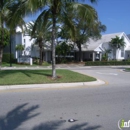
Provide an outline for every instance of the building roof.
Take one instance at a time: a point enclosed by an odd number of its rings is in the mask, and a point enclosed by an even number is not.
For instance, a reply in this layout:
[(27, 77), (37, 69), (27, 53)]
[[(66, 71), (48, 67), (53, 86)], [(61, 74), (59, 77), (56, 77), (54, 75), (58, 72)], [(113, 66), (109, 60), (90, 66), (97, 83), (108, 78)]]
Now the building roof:
[(88, 42), (83, 45), (82, 46), (82, 51), (93, 51), (103, 43), (108, 43), (112, 40), (110, 39), (117, 37), (115, 36), (119, 36), (123, 34), (125, 32), (119, 32), (121, 33), (116, 33), (110, 34), (102, 35), (101, 39), (96, 40), (90, 39)]

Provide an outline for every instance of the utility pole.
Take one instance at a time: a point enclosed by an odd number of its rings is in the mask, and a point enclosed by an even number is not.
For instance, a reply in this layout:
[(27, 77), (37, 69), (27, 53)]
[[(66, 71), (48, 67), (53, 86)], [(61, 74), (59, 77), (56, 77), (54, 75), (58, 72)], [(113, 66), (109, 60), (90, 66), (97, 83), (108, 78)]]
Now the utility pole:
[(12, 62), (11, 59), (12, 61), (11, 54), (12, 54), (11, 49), (11, 33), (10, 35), (10, 67), (12, 67)]

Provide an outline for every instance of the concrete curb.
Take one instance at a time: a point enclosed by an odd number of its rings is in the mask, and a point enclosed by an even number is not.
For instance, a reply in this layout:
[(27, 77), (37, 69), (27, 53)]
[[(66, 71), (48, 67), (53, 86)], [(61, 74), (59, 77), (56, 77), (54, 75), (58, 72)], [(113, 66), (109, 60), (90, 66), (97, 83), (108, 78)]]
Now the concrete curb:
[(46, 84), (36, 84), (22, 85), (12, 85), (0, 86), (0, 90), (4, 90), (19, 89), (29, 89), (29, 88), (33, 89), (36, 88), (34, 89), (40, 88), (44, 89), (53, 88), (70, 88), (77, 87), (92, 86), (96, 86), (105, 84), (105, 82), (101, 80), (97, 79), (97, 81), (89, 82), (84, 82), (70, 83), (60, 83)]

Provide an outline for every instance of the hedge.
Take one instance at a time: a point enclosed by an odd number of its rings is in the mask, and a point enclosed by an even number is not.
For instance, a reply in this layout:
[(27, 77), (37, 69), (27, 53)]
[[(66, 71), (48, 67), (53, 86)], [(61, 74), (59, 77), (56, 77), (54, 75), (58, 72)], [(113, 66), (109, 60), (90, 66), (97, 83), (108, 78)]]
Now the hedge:
[(106, 65), (104, 66), (108, 65), (106, 66), (113, 65), (130, 65), (130, 61), (99, 61), (91, 62), (93, 61), (89, 61), (84, 64), (87, 66), (101, 66)]
[[(9, 63), (10, 61), (10, 53), (4, 53), (2, 58), (2, 62), (4, 62)], [(15, 55), (11, 54), (11, 59), (13, 63), (15, 61), (14, 56)]]

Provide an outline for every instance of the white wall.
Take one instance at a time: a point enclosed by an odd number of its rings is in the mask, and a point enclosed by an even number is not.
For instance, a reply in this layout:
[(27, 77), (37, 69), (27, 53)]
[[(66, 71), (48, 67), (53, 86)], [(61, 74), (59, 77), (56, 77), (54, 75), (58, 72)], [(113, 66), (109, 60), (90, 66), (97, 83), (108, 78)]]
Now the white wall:
[(31, 48), (31, 57), (35, 57), (39, 58), (40, 56), (39, 51), (39, 47), (37, 45), (33, 45)]
[(26, 45), (25, 46), (24, 54), (23, 55), (31, 56), (31, 47), (34, 41), (35, 40), (30, 38), (32, 37), (26, 35), (24, 36), (23, 34), (22, 39), (22, 45)]
[(123, 32), (121, 36), (120, 34), (120, 38), (124, 37), (122, 38), (124, 38), (124, 42), (126, 43), (124, 49), (124, 57), (121, 57), (121, 48), (118, 52), (118, 56), (117, 59), (120, 60), (126, 59), (126, 53), (125, 55), (126, 51), (125, 51), (129, 46), (130, 48), (130, 42), (127, 36), (126, 36)]

